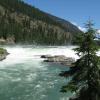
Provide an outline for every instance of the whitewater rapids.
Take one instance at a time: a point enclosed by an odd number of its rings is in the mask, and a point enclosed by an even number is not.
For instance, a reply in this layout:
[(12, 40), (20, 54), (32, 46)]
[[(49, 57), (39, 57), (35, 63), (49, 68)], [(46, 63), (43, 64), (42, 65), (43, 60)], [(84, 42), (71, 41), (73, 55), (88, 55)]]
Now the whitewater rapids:
[[(75, 47), (71, 46), (31, 46), (27, 46), (23, 45), (25, 46), (2, 46), (7, 49), (7, 50), (10, 54), (8, 55), (6, 59), (1, 62), (0, 63), (0, 100), (68, 100), (68, 98), (71, 94), (70, 92), (64, 94), (59, 92), (61, 87), (61, 86), (65, 85), (68, 80), (70, 80), (71, 79), (66, 79), (58, 76), (59, 73), (64, 70), (68, 70), (68, 67), (61, 65), (56, 64), (48, 63), (43, 62), (43, 59), (40, 58), (41, 55), (64, 55), (68, 57), (74, 57), (76, 60), (78, 57), (72, 49)], [(98, 55), (100, 55), (100, 52), (98, 52)], [(0, 47), (2, 47), (1, 45)]]

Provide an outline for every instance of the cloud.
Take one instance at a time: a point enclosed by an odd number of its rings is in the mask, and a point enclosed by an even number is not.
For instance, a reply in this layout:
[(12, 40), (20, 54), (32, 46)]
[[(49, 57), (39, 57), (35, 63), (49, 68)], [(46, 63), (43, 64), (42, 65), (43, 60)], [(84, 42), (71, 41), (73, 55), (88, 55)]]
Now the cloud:
[(86, 32), (86, 28), (84, 28), (80, 26), (78, 26), (78, 27), (81, 31)]
[(96, 30), (98, 31), (96, 32), (100, 34), (100, 30)]
[(84, 32), (86, 32), (86, 28), (82, 27), (76, 23), (75, 22), (71, 22), (72, 24), (78, 27), (78, 29), (79, 29)]
[[(75, 22), (71, 22), (72, 24), (76, 26), (82, 31), (85, 33), (86, 32), (86, 28), (80, 26), (76, 23)], [(98, 29), (96, 33), (96, 37), (95, 40), (96, 40), (100, 39), (100, 29)]]

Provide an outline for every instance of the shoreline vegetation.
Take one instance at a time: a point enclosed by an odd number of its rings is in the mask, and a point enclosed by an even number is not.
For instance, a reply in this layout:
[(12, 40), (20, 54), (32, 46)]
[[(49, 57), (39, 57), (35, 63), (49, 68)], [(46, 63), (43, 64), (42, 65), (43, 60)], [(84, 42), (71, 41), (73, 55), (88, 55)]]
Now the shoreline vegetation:
[(0, 48), (0, 61), (4, 60), (5, 58), (6, 60), (6, 56), (9, 54), (6, 49)]
[(93, 24), (90, 18), (85, 25), (85, 26), (87, 30), (85, 33), (76, 37), (76, 43), (77, 43), (79, 47), (75, 48), (74, 50), (79, 57), (79, 59), (74, 63), (74, 67), (69, 69), (70, 70), (61, 73), (61, 74), (65, 74), (65, 78), (69, 77), (68, 76), (68, 72), (70, 75), (71, 79), (66, 85), (62, 86), (60, 93), (61, 92), (70, 92), (75, 94), (73, 96), (68, 99), (71, 100), (100, 100), (100, 90), (99, 92), (100, 84), (100, 56), (97, 55), (97, 51), (99, 50), (99, 47), (94, 39), (95, 37), (95, 29), (93, 28)]

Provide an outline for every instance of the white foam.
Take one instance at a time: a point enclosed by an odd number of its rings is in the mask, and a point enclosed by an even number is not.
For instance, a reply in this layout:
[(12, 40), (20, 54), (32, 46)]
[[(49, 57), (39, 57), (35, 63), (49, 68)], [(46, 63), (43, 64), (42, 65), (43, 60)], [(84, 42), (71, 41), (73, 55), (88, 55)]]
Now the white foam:
[[(10, 53), (4, 61), (0, 62), (1, 66), (0, 67), (12, 64), (25, 63), (29, 62), (29, 60), (31, 64), (32, 61), (37, 65), (41, 63), (43, 59), (40, 58), (40, 55), (64, 55), (68, 57), (74, 57), (75, 59), (79, 58), (72, 49), (75, 47), (73, 46), (59, 46), (55, 47), (51, 46), (52, 47), (47, 47), (43, 46), (45, 47), (40, 46), (36, 47), (33, 48), (32, 46), (28, 47), (30, 46), (27, 46), (23, 48), (23, 46), (16, 46), (18, 47), (14, 46), (16, 47), (6, 47), (7, 51)], [(100, 55), (100, 52), (98, 52), (98, 55)], [(41, 65), (40, 67), (42, 67)]]

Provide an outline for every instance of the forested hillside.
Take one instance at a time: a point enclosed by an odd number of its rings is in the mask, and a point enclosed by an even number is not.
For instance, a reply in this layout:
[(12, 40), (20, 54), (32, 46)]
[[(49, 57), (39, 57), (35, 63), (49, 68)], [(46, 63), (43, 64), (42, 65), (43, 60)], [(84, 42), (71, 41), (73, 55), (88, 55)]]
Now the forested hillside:
[(1, 38), (8, 41), (14, 41), (16, 43), (31, 43), (38, 44), (55, 45), (61, 45), (69, 43), (73, 41), (73, 39), (74, 35), (81, 32), (78, 28), (69, 22), (59, 18), (46, 13), (38, 9), (27, 4), (20, 0), (0, 0), (0, 38)]

